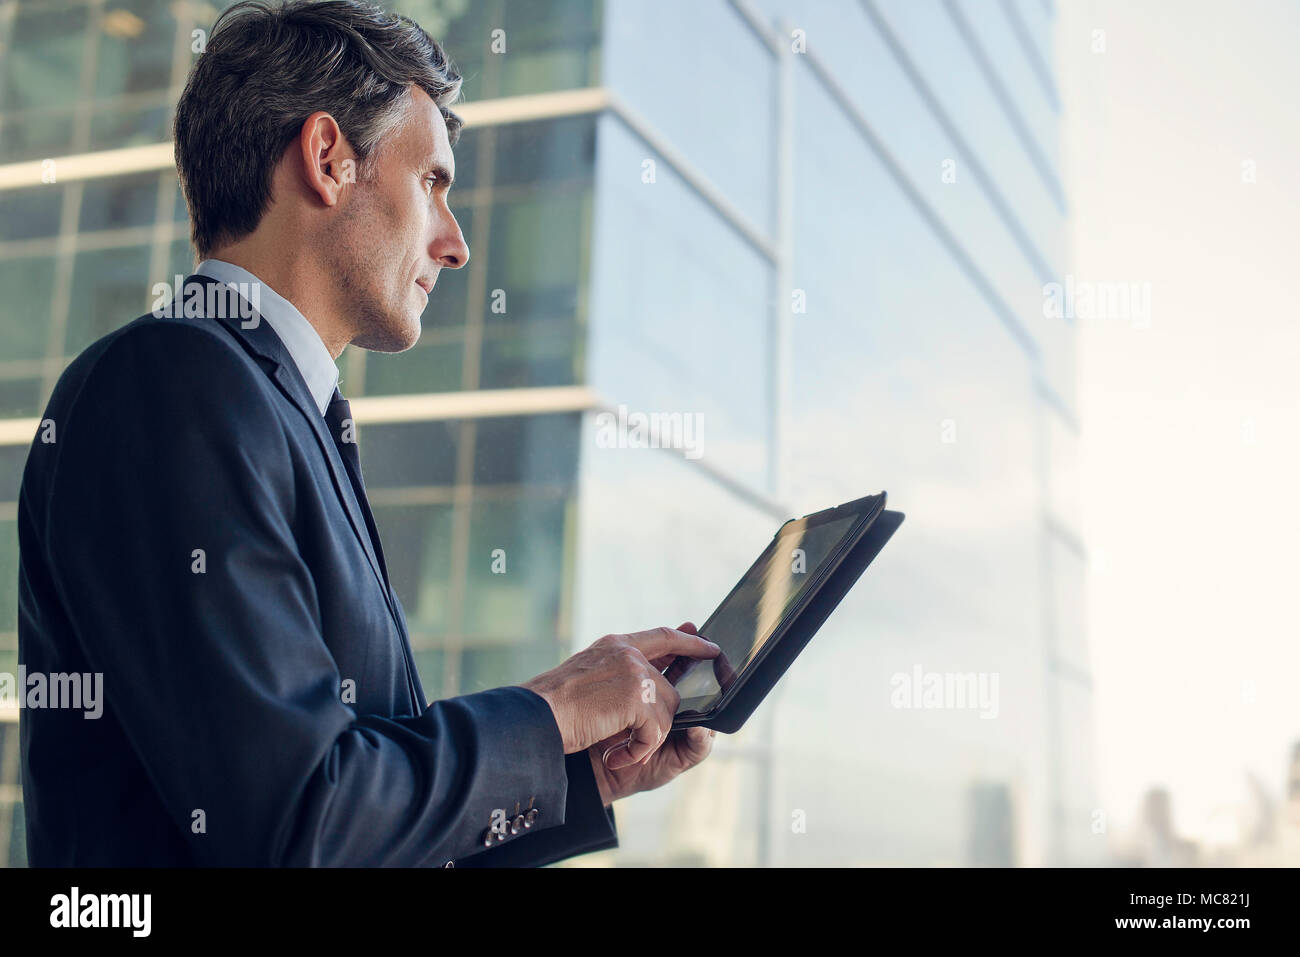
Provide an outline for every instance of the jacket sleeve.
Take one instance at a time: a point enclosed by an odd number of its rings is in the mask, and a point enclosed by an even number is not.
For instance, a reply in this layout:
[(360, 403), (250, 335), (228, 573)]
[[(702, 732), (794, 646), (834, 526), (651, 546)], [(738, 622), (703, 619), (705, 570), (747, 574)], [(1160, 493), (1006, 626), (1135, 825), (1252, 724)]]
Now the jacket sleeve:
[(585, 750), (566, 756), (566, 766), (569, 783), (566, 804), (564, 826), (540, 833), (524, 841), (505, 841), (463, 860), (456, 861), (456, 867), (521, 867), (542, 866), (573, 856), (617, 847), (616, 824), (613, 809), (603, 807), (588, 754)]
[(99, 356), (57, 428), (57, 459), (50, 483), (43, 546), (82, 654), (103, 679), (105, 719), (119, 722), (161, 800), (201, 865), (441, 865), (481, 851), (495, 809), (510, 815), (517, 801), (540, 810), (534, 826), (500, 846), (547, 848), (540, 856), (558, 859), (613, 837), (612, 818), (573, 785), (559, 730), (547, 702), (523, 687), (502, 688), (436, 702), (414, 717), (358, 714), (341, 701), (341, 675), (323, 639), (315, 584), (292, 528), (297, 488), (284, 427), (275, 411), (272, 381), (209, 328), (165, 320), (128, 329)]

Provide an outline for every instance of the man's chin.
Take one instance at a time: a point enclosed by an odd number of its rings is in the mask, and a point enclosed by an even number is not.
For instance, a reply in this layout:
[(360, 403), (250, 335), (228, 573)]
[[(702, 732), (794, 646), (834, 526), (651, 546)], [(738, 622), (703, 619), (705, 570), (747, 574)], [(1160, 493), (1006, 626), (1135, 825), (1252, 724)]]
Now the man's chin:
[(353, 339), (351, 344), (365, 350), (383, 353), (398, 353), (411, 349), (418, 341), (422, 330), (420, 316), (416, 314), (412, 319), (399, 325), (378, 329), (367, 330)]

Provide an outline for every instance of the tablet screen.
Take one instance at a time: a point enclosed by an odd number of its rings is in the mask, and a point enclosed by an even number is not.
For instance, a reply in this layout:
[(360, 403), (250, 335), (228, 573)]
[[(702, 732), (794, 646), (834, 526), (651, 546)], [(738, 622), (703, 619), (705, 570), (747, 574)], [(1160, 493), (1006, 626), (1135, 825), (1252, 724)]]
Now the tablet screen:
[(863, 517), (857, 513), (778, 535), (698, 633), (719, 645), (723, 654), (714, 660), (678, 659), (666, 674), (690, 661), (674, 684), (682, 698), (678, 710), (706, 711), (716, 696), (727, 688), (760, 651), (787, 612), (819, 577), (830, 558), (838, 553), (840, 544)]

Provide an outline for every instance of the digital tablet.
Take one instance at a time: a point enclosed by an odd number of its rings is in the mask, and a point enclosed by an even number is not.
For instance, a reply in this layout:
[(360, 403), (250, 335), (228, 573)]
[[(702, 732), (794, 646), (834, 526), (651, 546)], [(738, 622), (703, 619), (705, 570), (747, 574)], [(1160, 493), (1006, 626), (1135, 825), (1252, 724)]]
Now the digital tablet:
[(759, 557), (699, 630), (699, 634), (722, 647), (722, 655), (712, 660), (678, 657), (663, 672), (682, 696), (672, 726), (676, 729), (699, 725), (727, 733), (737, 732), (901, 524), (904, 514), (885, 510), (886, 493), (882, 492), (785, 522)]

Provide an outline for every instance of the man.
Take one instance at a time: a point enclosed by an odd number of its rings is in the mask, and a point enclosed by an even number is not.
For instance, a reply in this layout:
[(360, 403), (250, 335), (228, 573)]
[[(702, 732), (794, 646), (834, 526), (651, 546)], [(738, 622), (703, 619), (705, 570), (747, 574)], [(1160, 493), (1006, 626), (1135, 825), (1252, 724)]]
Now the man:
[(385, 865), (542, 864), (617, 844), (611, 802), (663, 784), (710, 753), (711, 734), (700, 729), (669, 734), (678, 696), (662, 671), (678, 656), (713, 658), (719, 651), (690, 625), (603, 638), (551, 671), (523, 684), (427, 704), (365, 493), (353, 426), (334, 361), (347, 344), (390, 353), (410, 348), (441, 269), (465, 266), (469, 252), (447, 203), (460, 120), (449, 109), (461, 82), (438, 46), (413, 22), (351, 1), (239, 5), (221, 16), (177, 106), (175, 150), (201, 264), (175, 298), (86, 349), (58, 382), (30, 452), (20, 495), (20, 659), (29, 674), (102, 674), (103, 708), (98, 719), (68, 708), (26, 708), (21, 733), (29, 858), (33, 865)]

